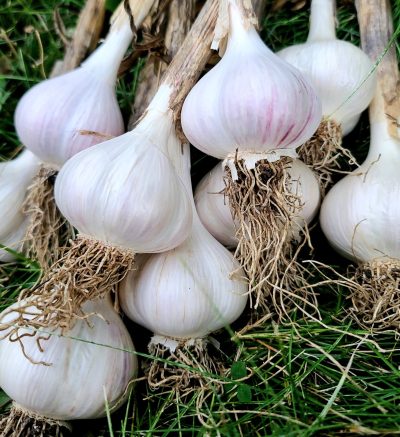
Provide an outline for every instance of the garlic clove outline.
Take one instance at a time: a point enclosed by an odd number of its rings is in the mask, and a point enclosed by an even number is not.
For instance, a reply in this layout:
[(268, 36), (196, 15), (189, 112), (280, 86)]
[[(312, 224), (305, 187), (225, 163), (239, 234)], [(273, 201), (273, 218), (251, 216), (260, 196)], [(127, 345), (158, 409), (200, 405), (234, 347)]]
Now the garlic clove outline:
[(130, 249), (137, 253), (159, 252), (172, 249), (184, 241), (191, 229), (192, 215), (189, 196), (182, 182), (178, 176), (168, 156), (169, 142), (174, 143), (178, 147), (179, 141), (175, 139), (173, 117), (168, 105), (171, 89), (165, 86), (156, 95), (146, 114), (134, 130), (114, 139), (101, 143), (74, 156), (62, 167), (55, 184), (55, 200), (61, 212), (79, 232), (112, 245)]
[[(34, 336), (24, 337), (24, 349), (31, 362), (22, 352), (21, 344), (17, 341), (12, 342), (7, 339), (0, 340), (0, 386), (17, 404), (34, 413), (51, 419), (60, 420), (90, 419), (106, 416), (105, 395), (111, 411), (120, 406), (126, 398), (127, 387), (136, 376), (138, 367), (134, 347), (129, 334), (122, 321), (113, 308), (110, 297), (102, 300), (85, 303), (85, 311), (91, 314), (87, 320), (78, 320), (73, 329), (63, 336), (59, 331), (38, 333)], [(20, 303), (15, 303), (0, 315), (1, 324), (10, 323), (19, 316), (16, 311)], [(51, 337), (42, 344), (45, 348), (41, 352), (36, 343), (40, 334), (46, 338), (49, 333)], [(32, 334), (23, 329), (18, 335)], [(51, 365), (37, 364), (43, 362)], [(33, 306), (30, 311), (36, 312)]]
[(251, 23), (246, 26), (237, 6), (231, 0), (229, 4), (230, 18), (230, 31), (226, 51), (220, 62), (195, 85), (186, 98), (182, 110), (182, 125), (185, 135), (195, 147), (212, 156), (223, 159), (237, 150), (257, 153), (275, 149), (290, 148), (294, 149), (309, 139), (318, 126), (321, 119), (321, 108), (319, 100), (313, 88), (297, 69), (275, 55), (263, 42)]
[(367, 55), (359, 48), (349, 42), (337, 39), (336, 34), (335, 12), (336, 0), (312, 0), (310, 19), (310, 29), (308, 38), (305, 43), (292, 46), (279, 51), (277, 55), (295, 67), (311, 81), (321, 101), (323, 115), (336, 121), (341, 127), (344, 136), (353, 130), (359, 119), (362, 112), (366, 109), (373, 98), (376, 86), (376, 76), (374, 72), (374, 65)]
[[(44, 81), (34, 86), (22, 97), (17, 106), (15, 114), (15, 127), (21, 142), (44, 162), (51, 165), (57, 170), (73, 155), (108, 138), (120, 135), (124, 132), (124, 124), (115, 93), (115, 85), (120, 64), (133, 36), (128, 15), (121, 4), (112, 18), (111, 28), (103, 44), (96, 49), (80, 67), (68, 73)], [(154, 0), (143, 0), (139, 2), (132, 2), (131, 9), (136, 26), (140, 25), (153, 6)]]
[(367, 158), (361, 166), (332, 187), (321, 206), (320, 221), (322, 229), (330, 244), (343, 256), (353, 261), (360, 262), (369, 262), (376, 259), (385, 258), (400, 259), (400, 233), (398, 225), (400, 218), (400, 210), (399, 206), (400, 190), (399, 168), (400, 158), (400, 141), (389, 135), (386, 119), (376, 120), (371, 119), (371, 137), (370, 148)]
[[(28, 225), (27, 219), (23, 213), (23, 205), (28, 187), (31, 185), (40, 165), (39, 159), (32, 153), (28, 150), (24, 150), (18, 157), (6, 162), (0, 163), (0, 207), (2, 214), (0, 225), (0, 243), (5, 246), (17, 251), (21, 251), (24, 241), (25, 231)], [(8, 262), (14, 260), (14, 256), (9, 252), (0, 248), (0, 261)]]
[[(223, 163), (219, 163), (201, 180), (195, 191), (195, 195), (196, 209), (203, 224), (208, 231), (221, 243), (229, 247), (237, 247), (237, 242), (235, 224), (229, 207), (229, 203), (228, 199), (224, 199), (223, 191), (225, 187), (223, 179), (224, 170)], [(301, 198), (302, 207), (298, 215), (294, 217), (294, 234), (306, 224), (310, 223), (316, 215), (318, 211), (321, 199), (320, 188), (319, 184), (314, 174), (311, 169), (298, 159), (294, 159), (288, 168), (288, 172), (291, 177), (292, 182), (290, 186), (290, 191)]]
[(119, 294), (122, 309), (132, 320), (160, 335), (180, 339), (201, 338), (228, 325), (237, 319), (244, 310), (247, 300), (247, 286), (243, 279), (244, 274), (230, 252), (214, 239), (195, 218), (194, 230), (189, 238), (177, 248), (167, 252), (151, 255), (142, 267), (138, 275), (133, 272), (129, 273), (120, 286)]
[(40, 83), (27, 92), (18, 103), (15, 115), (15, 124), (18, 135), (22, 143), (45, 162), (58, 169), (73, 155), (111, 136), (121, 135), (124, 131), (123, 121), (116, 97), (113, 83), (109, 83), (83, 66), (78, 69), (66, 74)]
[[(199, 339), (230, 324), (238, 318), (245, 308), (247, 301), (247, 285), (244, 278), (244, 273), (231, 253), (225, 248), (205, 229), (197, 215), (192, 196), (193, 223), (190, 235), (181, 245), (170, 251), (148, 256), (138, 272), (130, 272), (120, 285), (119, 294), (121, 305), (125, 313), (134, 321), (151, 330), (158, 335), (181, 339)], [(186, 144), (170, 152), (175, 152), (174, 163), (187, 189), (191, 189), (189, 148)], [(181, 149), (183, 155), (179, 156)]]

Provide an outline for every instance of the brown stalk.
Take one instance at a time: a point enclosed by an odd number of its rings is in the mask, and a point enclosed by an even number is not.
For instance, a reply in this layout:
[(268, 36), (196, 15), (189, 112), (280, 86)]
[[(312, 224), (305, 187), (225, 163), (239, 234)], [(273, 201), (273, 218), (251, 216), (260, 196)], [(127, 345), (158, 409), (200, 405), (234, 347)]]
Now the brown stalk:
[(400, 115), (400, 75), (398, 67), (395, 44), (393, 43), (388, 47), (393, 34), (393, 22), (391, 9), (389, 0), (356, 0), (357, 15), (360, 28), (361, 41), (363, 50), (367, 53), (373, 62), (379, 61), (377, 68), (378, 85), (384, 102), (384, 111), (387, 117), (388, 128), (390, 134), (393, 138), (400, 139), (399, 129)]
[[(356, 4), (363, 48), (373, 61), (377, 62), (378, 90), (370, 109), (370, 115), (376, 110), (380, 111), (382, 107), (385, 114), (388, 132), (393, 138), (399, 140), (400, 104), (400, 77), (396, 55), (395, 45), (388, 46), (393, 34), (393, 24), (390, 5), (388, 0), (357, 0)], [(391, 329), (400, 330), (400, 259), (383, 258), (378, 260), (374, 260), (360, 265), (349, 280), (350, 297), (352, 304), (350, 314), (357, 323), (365, 329), (376, 331)]]
[[(207, 0), (200, 12), (178, 52), (171, 63), (162, 80), (162, 83), (173, 87), (174, 91), (170, 100), (170, 107), (173, 109), (176, 122), (177, 133), (183, 142), (188, 142), (183, 133), (180, 124), (180, 112), (185, 98), (200, 76), (212, 54), (211, 45), (218, 16), (219, 6), (219, 0)], [(253, 0), (253, 5), (254, 9), (262, 13), (267, 0)]]
[(157, 53), (150, 53), (146, 62), (140, 74), (139, 83), (132, 108), (132, 113), (129, 123), (129, 128), (132, 129), (137, 121), (142, 115), (159, 87), (161, 79), (168, 66), (168, 59), (173, 59), (181, 46), (185, 37), (189, 30), (194, 16), (195, 0), (185, 1), (173, 0), (170, 4), (166, 16), (158, 17), (159, 21), (148, 23), (149, 28), (155, 27), (153, 32), (157, 34), (164, 25), (163, 21), (168, 20), (167, 26), (164, 33), (164, 49), (161, 55)]
[(67, 41), (64, 58), (60, 61), (57, 61), (52, 70), (51, 77), (57, 76), (73, 69), (80, 65), (85, 56), (93, 50), (97, 45), (104, 22), (105, 10), (105, 0), (87, 0), (86, 3), (79, 16), (75, 31), (71, 41)]

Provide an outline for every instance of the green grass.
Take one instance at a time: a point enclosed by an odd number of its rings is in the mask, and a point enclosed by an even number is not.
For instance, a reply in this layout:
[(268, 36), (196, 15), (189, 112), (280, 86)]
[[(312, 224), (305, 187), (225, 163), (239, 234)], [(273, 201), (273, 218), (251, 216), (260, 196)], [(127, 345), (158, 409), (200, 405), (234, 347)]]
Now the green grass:
[[(391, 435), (400, 434), (400, 345), (394, 332), (374, 336), (354, 326), (345, 318), (346, 290), (327, 287), (319, 290), (323, 322), (297, 321), (290, 325), (276, 325), (266, 321), (264, 326), (230, 340), (230, 332), (219, 333), (227, 368), (231, 370), (230, 380), (225, 380), (225, 392), (213, 391), (201, 408), (202, 422), (198, 421), (196, 405), (198, 392), (183, 401), (170, 392), (151, 392), (143, 380), (139, 381), (126, 407), (102, 420), (82, 422), (83, 431), (75, 435), (152, 436), (280, 436)], [(34, 0), (5, 0), (0, 7), (0, 95), (0, 155), (6, 159), (13, 155), (20, 145), (13, 128), (13, 114), (18, 100), (28, 88), (48, 75), (55, 60), (62, 57), (62, 46), (54, 30), (52, 12), (57, 6), (68, 30), (72, 29), (83, 1)], [(263, 22), (263, 38), (274, 50), (306, 40), (308, 17), (306, 10), (293, 12), (287, 7), (278, 12), (268, 14)], [(35, 283), (39, 274), (37, 266), (22, 257), (19, 263), (1, 266), (0, 311), (15, 300), (20, 290)], [(359, 35), (354, 6), (348, 1), (339, 1), (338, 17), (339, 23), (338, 36), (358, 45)], [(141, 61), (118, 83), (117, 93), (126, 120), (136, 87)], [(363, 116), (355, 131), (344, 140), (361, 161), (368, 150), (369, 133), (367, 116)], [(344, 271), (347, 264), (330, 250), (317, 228), (313, 235), (317, 258)], [(193, 157), (193, 176), (197, 181), (215, 161), (194, 150)], [(145, 358), (149, 333), (127, 321), (141, 357)], [(396, 25), (400, 26), (400, 1), (393, 0)], [(9, 407), (8, 398), (0, 391), (0, 413)], [(238, 331), (246, 324), (245, 315), (232, 327)], [(111, 12), (116, 2), (111, 1), (107, 3)]]

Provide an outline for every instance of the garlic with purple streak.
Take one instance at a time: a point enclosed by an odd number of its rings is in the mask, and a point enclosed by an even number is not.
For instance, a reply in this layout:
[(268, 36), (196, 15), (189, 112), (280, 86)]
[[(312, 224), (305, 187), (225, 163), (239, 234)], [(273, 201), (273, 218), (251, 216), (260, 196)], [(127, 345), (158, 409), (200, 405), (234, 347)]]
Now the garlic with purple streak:
[(265, 45), (255, 30), (250, 1), (245, 0), (224, 0), (221, 4), (220, 13), (226, 8), (225, 16), (229, 17), (227, 47), (221, 61), (196, 84), (188, 95), (184, 103), (181, 116), (183, 131), (192, 144), (205, 153), (224, 160), (224, 165), (227, 200), (237, 223), (239, 244), (235, 254), (249, 278), (249, 289), (256, 295), (254, 307), (261, 305), (268, 313), (271, 293), (280, 290), (292, 289), (293, 281), (282, 279), (281, 272), (288, 278), (298, 276), (291, 266), (295, 265), (291, 246), (292, 226), (301, 209), (301, 198), (289, 192), (290, 178), (288, 169), (296, 155), (296, 148), (309, 139), (319, 125), (322, 115), (320, 102), (312, 86), (300, 71), (278, 57)]

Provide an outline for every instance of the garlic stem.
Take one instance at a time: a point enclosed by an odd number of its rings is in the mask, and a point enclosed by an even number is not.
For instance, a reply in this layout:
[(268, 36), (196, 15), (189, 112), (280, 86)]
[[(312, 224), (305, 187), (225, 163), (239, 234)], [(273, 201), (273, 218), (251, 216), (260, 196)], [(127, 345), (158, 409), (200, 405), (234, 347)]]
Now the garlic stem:
[[(390, 7), (388, 7), (387, 1), (376, 2), (375, 0), (356, 0), (357, 14), (360, 26), (360, 33), (363, 50), (367, 53), (373, 62), (380, 61), (377, 67), (378, 85), (380, 92), (376, 94), (370, 110), (370, 122), (380, 121), (385, 117), (390, 136), (396, 139), (400, 139), (400, 131), (399, 127), (400, 119), (400, 95), (399, 91), (400, 75), (397, 62), (396, 49), (394, 42), (393, 23)], [(390, 47), (387, 46), (392, 43)]]
[(336, 0), (312, 0), (310, 19), (310, 27), (307, 42), (330, 40), (336, 39), (336, 22), (335, 18), (336, 4)]
[[(104, 71), (108, 73), (108, 79), (112, 84), (116, 79), (121, 61), (133, 38), (133, 34), (130, 23), (130, 18), (125, 10), (122, 2), (117, 9), (114, 16), (112, 18), (112, 22), (110, 30), (104, 42), (82, 65), (86, 67), (100, 68)], [(156, 0), (131, 0), (130, 5), (135, 26), (139, 27), (150, 11)], [(108, 64), (106, 68), (105, 64)]]
[[(171, 97), (170, 106), (176, 114), (180, 113), (180, 109), (184, 99), (199, 77), (211, 55), (211, 45), (214, 35), (214, 31), (218, 15), (219, 0), (207, 0), (200, 12), (180, 49), (169, 66), (168, 70), (163, 78), (162, 83), (173, 87), (174, 91)], [(253, 3), (256, 10), (261, 12), (266, 0), (255, 0)]]
[(79, 66), (88, 52), (92, 52), (96, 46), (100, 36), (103, 27), (105, 15), (105, 0), (86, 0), (85, 5), (81, 11), (79, 17), (72, 39), (66, 48), (64, 58), (54, 64), (50, 77), (54, 77), (69, 71)]

